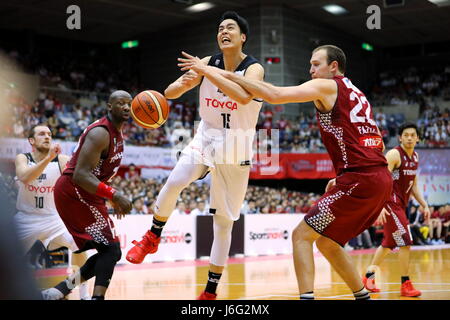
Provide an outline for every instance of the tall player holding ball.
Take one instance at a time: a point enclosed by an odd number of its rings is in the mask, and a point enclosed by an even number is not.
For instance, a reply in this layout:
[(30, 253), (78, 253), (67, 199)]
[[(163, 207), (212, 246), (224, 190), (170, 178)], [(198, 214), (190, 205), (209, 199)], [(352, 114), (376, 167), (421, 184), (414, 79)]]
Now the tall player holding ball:
[[(197, 299), (206, 300), (216, 299), (216, 290), (228, 256), (231, 243), (231, 234), (234, 221), (239, 219), (241, 206), (247, 189), (252, 154), (251, 149), (257, 121), (262, 102), (254, 100), (254, 96), (250, 94), (239, 85), (225, 78), (220, 72), (226, 70), (239, 74), (249, 79), (262, 80), (264, 73), (263, 67), (252, 57), (242, 52), (242, 48), (247, 40), (249, 29), (247, 21), (234, 12), (226, 12), (219, 22), (217, 40), (221, 53), (201, 59), (182, 53), (188, 59), (179, 59), (182, 70), (186, 69), (187, 63), (194, 60), (195, 66), (189, 67), (189, 71), (167, 87), (165, 96), (172, 99), (177, 98), (200, 84), (200, 107), (199, 111), (201, 119), (196, 135), (188, 146), (183, 150), (178, 162), (168, 178), (151, 210), (154, 214), (153, 225), (140, 242), (134, 241), (135, 246), (127, 253), (127, 260), (136, 264), (141, 263), (147, 254), (157, 252), (162, 230), (174, 209), (179, 195), (189, 184), (211, 171), (210, 210), (213, 215), (214, 238), (210, 256), (210, 267), (206, 288)], [(227, 147), (235, 148), (228, 138), (237, 131), (245, 132), (247, 148), (236, 154), (235, 160), (225, 159)]]

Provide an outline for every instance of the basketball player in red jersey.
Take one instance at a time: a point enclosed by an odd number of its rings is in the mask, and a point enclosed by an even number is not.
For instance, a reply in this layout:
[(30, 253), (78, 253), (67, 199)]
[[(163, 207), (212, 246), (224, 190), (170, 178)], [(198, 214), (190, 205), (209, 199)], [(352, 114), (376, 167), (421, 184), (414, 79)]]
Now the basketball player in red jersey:
[(224, 73), (226, 77), (236, 82), (253, 95), (273, 104), (314, 101), (322, 138), (333, 163), (338, 177), (329, 182), (325, 193), (310, 210), (303, 221), (294, 229), (292, 236), (294, 262), (301, 299), (313, 299), (314, 269), (313, 247), (314, 243), (353, 292), (356, 299), (371, 299), (349, 256), (343, 248), (346, 242), (366, 229), (375, 222), (392, 191), (392, 180), (383, 152), (384, 146), (380, 132), (373, 118), (371, 107), (364, 94), (345, 77), (346, 58), (343, 50), (331, 45), (317, 47), (312, 53), (310, 73), (313, 79), (299, 86), (285, 87), (277, 87), (265, 82), (252, 80), (230, 73)]
[(108, 185), (118, 170), (122, 159), (124, 146), (121, 129), (130, 116), (130, 105), (132, 98), (128, 92), (119, 90), (112, 93), (109, 98), (108, 109), (108, 115), (96, 121), (87, 127), (81, 137), (72, 157), (62, 175), (56, 183), (54, 194), (56, 207), (61, 218), (77, 244), (80, 252), (90, 249), (96, 249), (98, 253), (90, 257), (81, 269), (54, 287), (43, 291), (43, 298), (49, 300), (55, 300), (62, 299), (69, 294), (77, 282), (84, 282), (95, 276), (95, 285), (92, 300), (103, 300), (114, 271), (114, 267), (121, 257), (121, 252), (119, 240), (115, 233), (113, 221), (108, 216), (105, 199), (111, 200), (118, 218), (130, 211), (132, 207), (131, 202), (123, 195)]
[(384, 224), (384, 237), (381, 245), (377, 250), (369, 267), (366, 274), (363, 279), (366, 289), (372, 292), (378, 292), (381, 290), (376, 288), (374, 278), (376, 270), (390, 251), (399, 246), (399, 260), (401, 276), (401, 295), (408, 297), (417, 297), (421, 295), (421, 292), (413, 287), (408, 275), (410, 251), (410, 247), (413, 243), (406, 211), (411, 193), (422, 207), (424, 211), (426, 220), (430, 219), (430, 210), (419, 189), (417, 183), (418, 155), (414, 150), (415, 146), (419, 139), (417, 125), (409, 123), (400, 127), (399, 132), (399, 137), (400, 145), (389, 151), (386, 155), (388, 163), (388, 168), (392, 173), (394, 183), (392, 196), (379, 217), (379, 222)]

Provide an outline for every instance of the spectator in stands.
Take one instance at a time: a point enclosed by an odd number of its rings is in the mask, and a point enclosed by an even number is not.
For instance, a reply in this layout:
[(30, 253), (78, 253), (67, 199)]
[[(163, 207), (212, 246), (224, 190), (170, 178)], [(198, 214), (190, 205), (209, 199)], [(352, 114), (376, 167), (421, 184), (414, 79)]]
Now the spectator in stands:
[(124, 178), (128, 180), (135, 180), (139, 178), (140, 177), (140, 173), (137, 169), (134, 163), (132, 163), (128, 166), (128, 170), (124, 173)]
[(144, 202), (144, 201), (142, 197), (137, 197), (133, 202), (133, 207), (130, 213), (131, 214), (148, 214), (148, 209)]
[(250, 199), (248, 203), (248, 208), (246, 212), (246, 214), (254, 214), (258, 213), (258, 210), (256, 206), (256, 201), (254, 199)]
[(56, 137), (58, 133), (59, 123), (59, 121), (57, 117), (53, 114), (48, 119), (47, 123), (51, 131), (52, 135), (52, 136)]
[(186, 206), (184, 201), (178, 201), (176, 208), (173, 213), (173, 214), (186, 215), (187, 213)]
[(358, 246), (361, 248), (367, 249), (372, 248), (374, 247), (369, 229), (364, 230), (361, 234), (357, 236)]
[(195, 194), (193, 194), (190, 198), (192, 199), (189, 202), (189, 206), (186, 211), (186, 214), (191, 214), (193, 210), (195, 210), (197, 207), (197, 201), (195, 199)]
[[(442, 226), (442, 222), (440, 218), (440, 214), (438, 210), (435, 210), (435, 207), (430, 207), (431, 217), (429, 221), (429, 235), (431, 242), (431, 244), (435, 245), (436, 244), (441, 244), (445, 243), (441, 240)], [(436, 229), (436, 234), (435, 232)]]
[(442, 223), (443, 229), (443, 236), (442, 238), (445, 243), (449, 243), (450, 241), (449, 231), (450, 225), (450, 205), (448, 204), (446, 205), (441, 207), (440, 211), (439, 209), (440, 214), (440, 218)]
[(183, 128), (181, 121), (176, 121), (174, 124), (174, 129), (170, 137), (170, 141), (171, 145), (181, 150), (190, 142), (191, 138), (191, 133), (189, 129)]
[(21, 121), (18, 119), (17, 119), (14, 124), (13, 127), (13, 132), (15, 137), (23, 138), (24, 136), (24, 128)]
[(422, 223), (419, 222), (419, 219), (421, 216), (416, 206), (410, 206), (409, 210), (408, 218), (410, 223), (409, 225), (414, 245), (424, 245), (428, 244), (427, 240), (426, 239), (421, 231)]

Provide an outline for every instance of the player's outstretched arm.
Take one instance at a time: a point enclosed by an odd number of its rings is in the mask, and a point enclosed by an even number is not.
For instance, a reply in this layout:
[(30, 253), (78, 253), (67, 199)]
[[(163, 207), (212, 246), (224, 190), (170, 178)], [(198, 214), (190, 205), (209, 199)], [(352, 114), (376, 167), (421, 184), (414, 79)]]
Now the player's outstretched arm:
[[(317, 100), (324, 101), (326, 96), (336, 94), (337, 90), (337, 86), (335, 81), (327, 79), (314, 79), (297, 86), (281, 87), (275, 86), (267, 82), (246, 78), (233, 73), (226, 73), (227, 78), (237, 83), (256, 97), (259, 97), (272, 104), (297, 103), (315, 101)], [(325, 112), (330, 110), (320, 110)], [(331, 111), (332, 106), (330, 108)]]
[[(184, 74), (171, 84), (165, 89), (164, 94), (167, 99), (175, 99), (179, 97), (188, 91), (200, 84), (202, 77), (203, 76), (192, 70), (190, 70)], [(201, 64), (207, 65), (211, 56), (201, 59)]]
[[(182, 71), (187, 70), (192, 70), (199, 74), (203, 75), (206, 77), (226, 95), (233, 100), (241, 104), (247, 104), (255, 97), (241, 86), (225, 77), (225, 73), (232, 73), (215, 67), (202, 64), (200, 59), (182, 51), (184, 58), (179, 58), (180, 63), (177, 65), (180, 66)], [(264, 68), (259, 64), (254, 64), (249, 66), (245, 73), (244, 77), (249, 79), (262, 80), (264, 76)]]
[(45, 157), (34, 166), (29, 167), (27, 164), (27, 157), (23, 154), (18, 154), (15, 159), (16, 175), (19, 180), (24, 183), (27, 184), (36, 179), (40, 176), (48, 164), (60, 153), (61, 149), (59, 144), (53, 144), (50, 149), (47, 156)]

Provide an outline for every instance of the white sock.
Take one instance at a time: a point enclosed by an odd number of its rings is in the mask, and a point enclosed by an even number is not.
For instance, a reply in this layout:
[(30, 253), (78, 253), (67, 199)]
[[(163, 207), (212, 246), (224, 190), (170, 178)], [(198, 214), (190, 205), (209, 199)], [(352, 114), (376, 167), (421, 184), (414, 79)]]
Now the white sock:
[(87, 282), (83, 282), (79, 287), (79, 292), (80, 300), (90, 300), (89, 287)]
[(356, 292), (353, 292), (354, 296), (356, 300), (369, 300), (370, 298), (369, 292), (363, 287), (362, 289)]
[(300, 294), (300, 300), (314, 300), (314, 295), (313, 291), (309, 292), (308, 292)]

